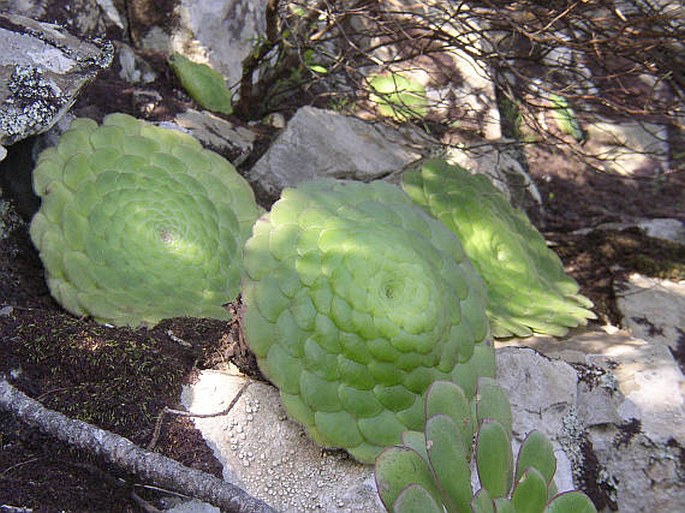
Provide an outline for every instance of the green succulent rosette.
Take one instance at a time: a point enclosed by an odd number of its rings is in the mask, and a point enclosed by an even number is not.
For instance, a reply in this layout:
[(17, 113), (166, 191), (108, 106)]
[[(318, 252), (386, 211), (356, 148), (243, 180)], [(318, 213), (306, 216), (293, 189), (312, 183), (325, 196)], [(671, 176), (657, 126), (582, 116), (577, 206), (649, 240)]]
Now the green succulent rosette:
[(450, 165), (440, 160), (431, 160), (424, 163), (420, 169), (405, 173), (402, 182), (403, 188), (415, 202), (443, 223), (459, 237), (466, 253), (484, 280), (488, 295), (488, 313), (494, 337), (529, 336), (535, 333), (562, 336), (571, 328), (586, 324), (588, 319), (596, 318), (591, 310), (592, 302), (580, 293), (577, 282), (565, 273), (561, 260), (546, 244), (545, 240), (523, 212), (512, 207), (502, 193), (484, 176), (471, 174), (463, 168)]
[(285, 191), (270, 213), (257, 220), (245, 250), (246, 274), (242, 291), (247, 306), (244, 321), (246, 339), (264, 373), (279, 389), (287, 414), (304, 425), (310, 436), (322, 446), (344, 448), (360, 462), (371, 463), (382, 448), (398, 443), (403, 430), (422, 428), (424, 420), (424, 394), (432, 382), (441, 379), (460, 384), (468, 398), (473, 400), (478, 376), (494, 374), (494, 355), (485, 314), (485, 292), (482, 282), (464, 254), (457, 238), (446, 228), (417, 208), (399, 188), (382, 182), (367, 183), (318, 180)]
[(43, 262), (50, 293), (65, 309), (77, 315), (88, 315), (103, 323), (134, 326), (156, 324), (160, 319), (178, 316), (227, 318), (227, 311), (221, 306), (234, 299), (239, 290), (242, 273), (242, 249), (260, 212), (250, 186), (225, 159), (201, 146), (192, 136), (179, 131), (164, 129), (123, 114), (108, 115), (101, 126), (89, 119), (76, 119), (56, 146), (41, 152), (33, 176), (34, 191), (43, 201), (31, 224), (30, 234)]

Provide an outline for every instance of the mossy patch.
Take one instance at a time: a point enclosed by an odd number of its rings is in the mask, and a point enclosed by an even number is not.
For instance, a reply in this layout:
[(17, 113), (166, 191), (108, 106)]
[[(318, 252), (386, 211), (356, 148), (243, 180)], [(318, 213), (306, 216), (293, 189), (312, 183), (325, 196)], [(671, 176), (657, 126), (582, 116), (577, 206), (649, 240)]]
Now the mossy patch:
[(175, 406), (184, 380), (202, 354), (200, 348), (183, 346), (167, 335), (169, 322), (154, 330), (140, 329), (108, 328), (89, 321), (72, 317), (60, 312), (52, 312), (15, 308), (2, 324), (3, 332), (14, 332), (3, 345), (3, 352), (7, 357), (4, 368), (19, 374), (18, 385), (39, 400), (47, 407), (60, 411), (66, 415), (124, 435), (145, 446), (150, 440), (156, 417), (165, 406)]
[(555, 242), (554, 249), (564, 262), (567, 272), (582, 284), (580, 291), (591, 298), (595, 305), (595, 310), (603, 321), (617, 325), (621, 324), (622, 315), (616, 305), (615, 289), (632, 273), (639, 273), (650, 277), (677, 281), (685, 279), (685, 245), (647, 236), (641, 229), (635, 227), (622, 230), (596, 230), (584, 235), (575, 234), (567, 235), (548, 234), (548, 238)]

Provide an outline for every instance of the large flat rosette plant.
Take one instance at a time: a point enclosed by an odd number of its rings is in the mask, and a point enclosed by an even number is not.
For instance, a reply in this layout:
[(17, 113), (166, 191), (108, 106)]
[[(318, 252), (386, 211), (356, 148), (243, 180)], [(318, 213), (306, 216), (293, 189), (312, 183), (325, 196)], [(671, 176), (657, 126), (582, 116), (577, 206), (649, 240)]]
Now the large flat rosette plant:
[(460, 238), (466, 253), (485, 281), (488, 293), (488, 314), (492, 322), (493, 335), (497, 337), (528, 336), (534, 333), (562, 336), (571, 328), (586, 324), (587, 319), (594, 318), (591, 301), (579, 293), (579, 288), (574, 279), (565, 274), (562, 263), (556, 254), (547, 247), (544, 239), (522, 211), (515, 209), (487, 178), (481, 175), (473, 175), (464, 169), (438, 160), (424, 162), (420, 169), (406, 173), (403, 177), (403, 187), (416, 203), (442, 222)]
[(484, 285), (464, 254), (457, 238), (444, 226), (417, 208), (399, 188), (380, 182), (370, 184), (321, 180), (285, 190), (270, 212), (257, 221), (245, 249), (246, 275), (243, 292), (247, 307), (244, 320), (246, 338), (264, 374), (279, 388), (283, 403), (289, 415), (304, 425), (310, 436), (322, 446), (344, 448), (359, 461), (371, 463), (382, 448), (398, 443), (405, 429), (422, 429), (424, 418), (424, 395), (430, 384), (439, 379), (460, 384), (469, 400), (473, 400), (478, 375), (494, 375), (493, 347), (488, 340)]
[(101, 322), (116, 325), (153, 325), (163, 318), (182, 316), (228, 318), (223, 306), (238, 294), (242, 272), (242, 248), (259, 213), (251, 188), (227, 161), (215, 153), (205, 149), (190, 135), (157, 127), (123, 114), (113, 114), (106, 117), (101, 127), (89, 119), (76, 119), (56, 147), (45, 150), (40, 156), (33, 177), (35, 191), (42, 199), (42, 206), (31, 222), (30, 234), (43, 262), (50, 291), (62, 306), (76, 315), (89, 315)]

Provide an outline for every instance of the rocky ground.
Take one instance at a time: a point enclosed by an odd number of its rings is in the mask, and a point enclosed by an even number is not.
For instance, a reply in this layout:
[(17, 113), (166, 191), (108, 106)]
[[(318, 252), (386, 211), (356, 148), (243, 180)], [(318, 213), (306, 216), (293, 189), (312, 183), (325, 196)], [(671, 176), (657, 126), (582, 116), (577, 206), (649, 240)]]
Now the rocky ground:
[[(258, 378), (257, 372), (246, 348), (241, 346), (237, 323), (190, 319), (172, 319), (150, 329), (109, 328), (67, 314), (52, 300), (43, 279), (42, 266), (28, 237), (27, 224), (39, 204), (27, 185), (32, 140), (12, 146), (8, 158), (0, 164), (0, 317), (0, 372), (10, 376), (14, 385), (47, 407), (126, 436), (139, 445), (164, 454), (190, 466), (221, 477), (222, 468), (188, 418), (162, 413), (165, 407), (178, 408), (182, 385), (193, 382), (202, 369), (224, 369), (230, 361)], [(685, 280), (685, 246), (653, 238), (634, 226), (638, 220), (665, 217), (685, 220), (685, 172), (682, 167), (662, 176), (627, 177), (601, 172), (550, 147), (532, 147), (527, 151), (530, 173), (542, 195), (544, 208), (532, 217), (564, 261), (567, 271), (580, 282), (582, 292), (593, 300), (598, 318), (593, 327), (606, 324), (619, 326), (623, 323), (615, 296), (616, 286), (632, 272), (676, 280)], [(0, 511), (71, 512), (150, 512), (179, 500), (174, 493), (152, 488), (130, 476), (21, 425), (8, 415), (0, 413)], [(149, 98), (133, 89), (112, 70), (102, 74), (82, 95), (74, 111), (98, 119), (106, 112), (119, 111), (138, 115)], [(158, 73), (158, 80), (148, 88), (165, 100), (158, 102), (150, 118), (167, 120), (190, 104), (158, 55), (148, 55), (148, 60)], [(255, 151), (243, 162), (244, 169), (253, 163), (277, 131), (253, 126)], [(685, 339), (673, 352), (681, 367), (685, 369)], [(592, 229), (613, 222), (612, 229)]]
[[(0, 339), (4, 341), (0, 372), (13, 373), (15, 385), (48, 407), (123, 435), (144, 447), (150, 447), (195, 468), (221, 475), (221, 468), (187, 418), (168, 415), (157, 423), (163, 407), (177, 408), (182, 385), (192, 380), (198, 369), (220, 368), (231, 360), (246, 368), (233, 324), (205, 320), (173, 319), (151, 329), (106, 328), (86, 319), (77, 319), (62, 311), (50, 297), (43, 280), (40, 262), (27, 237), (26, 219), (5, 214), (10, 221), (9, 235), (0, 242)], [(685, 276), (685, 247), (651, 238), (638, 229), (595, 231), (583, 235), (571, 233), (576, 228), (637, 217), (656, 217), (684, 212), (682, 174), (672, 174), (657, 188), (654, 183), (602, 175), (581, 168), (532, 165), (532, 171), (547, 201), (543, 220), (553, 231), (547, 233), (572, 275), (580, 282), (582, 291), (594, 300), (601, 322), (621, 323), (614, 296), (614, 283), (632, 271), (680, 280)], [(151, 489), (85, 455), (32, 431), (3, 414), (0, 424), (0, 504), (27, 508), (42, 512), (141, 512), (141, 500), (155, 504), (174, 495)], [(556, 157), (540, 153), (540, 163)], [(676, 354), (682, 367), (685, 363), (685, 354)], [(5, 204), (11, 206), (14, 199), (5, 197)]]

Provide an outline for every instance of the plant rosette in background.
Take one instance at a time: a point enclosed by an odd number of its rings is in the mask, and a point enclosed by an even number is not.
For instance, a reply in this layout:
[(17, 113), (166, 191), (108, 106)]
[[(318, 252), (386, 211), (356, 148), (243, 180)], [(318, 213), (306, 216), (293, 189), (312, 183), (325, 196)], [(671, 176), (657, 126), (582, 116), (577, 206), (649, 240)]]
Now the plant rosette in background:
[(593, 303), (580, 293), (577, 282), (565, 273), (561, 260), (547, 245), (543, 237), (523, 212), (514, 208), (500, 191), (484, 175), (475, 175), (458, 166), (452, 166), (441, 160), (430, 160), (423, 163), (420, 168), (403, 174), (402, 187), (413, 200), (457, 235), (463, 244), (464, 250), (484, 280), (488, 296), (488, 312), (494, 337), (528, 336), (537, 333), (563, 337), (570, 328), (584, 325), (596, 316), (590, 309)]

